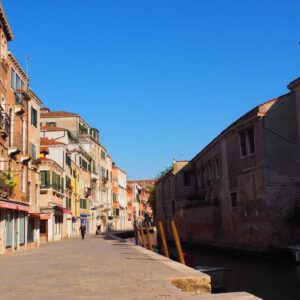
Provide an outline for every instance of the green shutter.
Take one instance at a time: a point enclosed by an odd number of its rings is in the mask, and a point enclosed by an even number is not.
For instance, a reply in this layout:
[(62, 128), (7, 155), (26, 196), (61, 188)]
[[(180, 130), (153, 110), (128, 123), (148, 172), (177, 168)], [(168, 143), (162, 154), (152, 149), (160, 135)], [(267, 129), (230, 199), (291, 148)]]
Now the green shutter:
[(41, 187), (46, 187), (46, 171), (42, 171), (40, 172), (41, 180)]

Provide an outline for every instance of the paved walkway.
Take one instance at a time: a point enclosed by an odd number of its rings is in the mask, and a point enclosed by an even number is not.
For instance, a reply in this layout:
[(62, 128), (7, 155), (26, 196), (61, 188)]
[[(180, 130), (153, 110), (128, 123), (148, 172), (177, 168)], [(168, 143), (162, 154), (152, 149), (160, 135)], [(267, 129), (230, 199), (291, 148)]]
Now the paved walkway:
[(78, 238), (51, 243), (42, 244), (40, 248), (17, 252), (12, 256), (0, 256), (0, 299), (92, 299), (183, 299), (190, 298), (194, 299), (199, 297), (184, 294), (168, 282), (168, 278), (180, 277), (183, 273), (168, 266), (168, 259), (152, 253), (144, 254), (145, 250), (124, 242), (113, 240), (107, 240), (100, 238), (90, 237), (84, 241)]

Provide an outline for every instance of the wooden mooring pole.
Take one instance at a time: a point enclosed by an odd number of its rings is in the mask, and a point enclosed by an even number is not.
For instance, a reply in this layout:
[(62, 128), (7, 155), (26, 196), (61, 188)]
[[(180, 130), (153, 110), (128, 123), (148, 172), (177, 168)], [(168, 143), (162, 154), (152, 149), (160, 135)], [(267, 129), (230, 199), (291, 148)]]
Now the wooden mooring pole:
[(142, 238), (143, 246), (143, 247), (147, 249), (147, 247), (144, 234), (142, 223), (140, 225), (140, 233)]
[(162, 242), (163, 249), (165, 257), (169, 258), (169, 253), (165, 237), (163, 226), (160, 220), (158, 223), (158, 230), (159, 228), (160, 235)]
[(149, 230), (149, 228), (147, 223), (147, 221), (145, 226), (146, 226), (147, 239), (148, 237), (149, 250), (153, 251), (153, 248), (151, 236)]
[(139, 245), (138, 230), (138, 226), (136, 221), (134, 221), (133, 225), (134, 229), (135, 243), (137, 245)]
[(185, 261), (183, 255), (181, 246), (177, 230), (176, 226), (174, 222), (175, 221), (171, 221), (171, 227), (174, 239), (175, 244), (177, 249), (179, 261), (180, 263), (185, 264)]

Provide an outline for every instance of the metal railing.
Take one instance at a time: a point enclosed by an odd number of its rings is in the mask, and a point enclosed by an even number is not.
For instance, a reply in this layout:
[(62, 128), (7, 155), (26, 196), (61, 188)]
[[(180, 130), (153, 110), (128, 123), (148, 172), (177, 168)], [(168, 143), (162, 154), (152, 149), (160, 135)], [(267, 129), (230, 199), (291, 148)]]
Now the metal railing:
[(10, 119), (8, 115), (4, 112), (0, 112), (0, 129), (5, 131), (7, 135), (9, 134), (10, 126)]
[(75, 143), (79, 143), (81, 138), (89, 138), (99, 143), (99, 135), (92, 134), (94, 133), (92, 132), (88, 132), (84, 130), (79, 130), (77, 131), (70, 131), (68, 135), (69, 135), (70, 140), (74, 142)]

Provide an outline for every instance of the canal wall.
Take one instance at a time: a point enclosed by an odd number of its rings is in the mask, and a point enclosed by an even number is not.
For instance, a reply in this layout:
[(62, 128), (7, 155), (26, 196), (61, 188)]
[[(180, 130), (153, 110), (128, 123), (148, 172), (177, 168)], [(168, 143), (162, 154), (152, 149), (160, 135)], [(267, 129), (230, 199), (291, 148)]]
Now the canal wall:
[[(187, 299), (188, 295), (199, 295), (192, 298), (193, 299), (213, 299), (229, 299), (253, 300), (258, 298), (248, 293), (244, 292), (229, 293), (211, 294), (211, 280), (209, 276), (194, 269), (167, 258), (161, 255), (148, 250), (142, 247), (133, 245), (131, 244), (134, 250), (138, 252), (149, 259), (151, 264), (161, 264), (169, 269), (168, 274), (163, 278), (161, 278), (168, 287), (171, 292), (170, 297), (173, 292), (179, 293), (180, 297), (179, 299)], [(128, 237), (129, 232), (117, 232), (114, 234), (108, 234), (107, 237), (118, 241), (123, 244), (128, 242), (119, 236), (124, 236)]]

